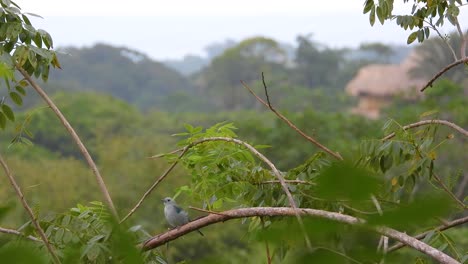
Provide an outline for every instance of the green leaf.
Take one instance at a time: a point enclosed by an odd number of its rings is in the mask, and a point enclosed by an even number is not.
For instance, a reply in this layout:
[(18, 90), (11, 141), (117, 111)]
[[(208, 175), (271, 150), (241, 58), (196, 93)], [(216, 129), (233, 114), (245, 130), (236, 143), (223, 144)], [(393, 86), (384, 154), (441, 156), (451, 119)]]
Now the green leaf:
[(9, 120), (14, 122), (15, 121), (15, 117), (13, 112), (11, 108), (8, 105), (4, 104), (3, 104), (1, 108), (2, 108), (2, 110), (5, 115)]
[(24, 96), (26, 95), (26, 91), (22, 86), (18, 85), (15, 86), (16, 91), (17, 91)]
[(365, 14), (369, 12), (374, 6), (374, 1), (372, 0), (366, 0), (365, 5), (363, 12)]
[(369, 18), (370, 24), (372, 26), (374, 25), (375, 21), (375, 11), (374, 7), (371, 11)]
[(445, 217), (450, 212), (451, 208), (450, 204), (451, 202), (446, 195), (432, 193), (423, 197), (416, 197), (413, 202), (406, 204), (401, 204), (396, 208), (387, 210), (382, 216), (376, 215), (369, 216), (368, 223), (372, 225), (387, 226), (397, 228), (403, 228), (407, 229), (412, 227), (410, 225), (419, 226), (423, 225), (427, 222), (431, 222), (434, 218)]
[(22, 14), (23, 21), (28, 25), (31, 25), (31, 23), (28, 17), (24, 14)]
[(0, 127), (1, 129), (5, 129), (7, 120), (3, 113), (1, 111), (0, 114)]
[(37, 47), (42, 48), (42, 40), (41, 36), (39, 32), (38, 31), (35, 35), (33, 40)]
[(371, 194), (377, 192), (378, 190), (380, 180), (374, 176), (371, 172), (363, 168), (360, 168), (346, 162), (335, 162), (329, 167), (324, 169), (322, 173), (317, 178), (317, 189), (316, 191), (317, 195), (335, 200), (340, 199), (361, 200), (370, 198)]
[(413, 32), (408, 36), (407, 43), (408, 44), (410, 44), (415, 41), (418, 35), (418, 31), (414, 32)]
[(424, 40), (425, 34), (424, 36), (424, 32), (425, 31), (421, 30), (416, 31), (418, 32), (417, 36), (418, 40), (418, 42), (423, 42)]
[(9, 94), (11, 99), (12, 99), (14, 103), (21, 106), (23, 102), (22, 98), (18, 93), (14, 92), (10, 92)]
[(377, 16), (381, 24), (383, 25), (385, 20), (385, 13), (384, 15), (383, 10), (381, 6), (378, 6), (376, 9)]

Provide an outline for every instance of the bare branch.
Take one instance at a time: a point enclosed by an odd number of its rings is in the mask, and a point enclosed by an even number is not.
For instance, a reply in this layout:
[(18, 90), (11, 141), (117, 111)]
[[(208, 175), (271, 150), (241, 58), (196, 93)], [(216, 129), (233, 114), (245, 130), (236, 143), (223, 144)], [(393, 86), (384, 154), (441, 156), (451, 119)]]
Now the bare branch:
[[(284, 180), (285, 183), (290, 184), (297, 184), (312, 185), (316, 185), (315, 183), (307, 181), (299, 180)], [(269, 181), (265, 181), (257, 183), (257, 185), (272, 184), (277, 184), (281, 182), (277, 180), (271, 180)]]
[(4, 228), (0, 227), (0, 233), (11, 234), (19, 236), (37, 242), (43, 242), (42, 240), (36, 237), (32, 236), (31, 235), (27, 236), (16, 230), (12, 229)]
[[(439, 120), (433, 119), (435, 120), (425, 120), (410, 124), (403, 127), (401, 129), (405, 130), (425, 125), (436, 124), (445, 125), (452, 128), (460, 133), (465, 136), (468, 137), (468, 131), (465, 130), (459, 126), (455, 124), (445, 120)], [(396, 135), (394, 131), (380, 140), (384, 141), (388, 140), (392, 138)]]
[[(225, 211), (220, 214), (211, 214), (188, 223), (187, 224), (158, 235), (148, 240), (141, 245), (144, 250), (149, 250), (155, 248), (186, 234), (206, 226), (233, 219), (249, 217), (280, 216), (295, 216), (299, 211), (302, 216), (311, 216), (348, 224), (353, 225), (358, 225), (365, 224), (365, 220), (339, 213), (306, 208), (298, 208), (298, 210), (288, 207), (256, 207), (252, 208), (244, 208)], [(433, 258), (441, 263), (447, 263), (454, 264), (459, 262), (442, 252), (406, 234), (390, 228), (382, 227), (375, 227), (372, 229), (376, 232), (396, 240), (421, 252)]]
[(433, 29), (444, 42), (447, 46), (448, 48), (451, 52), (455, 62), (456, 60), (457, 62), (458, 58), (456, 54), (456, 53), (453, 48), (447, 40), (448, 39), (442, 36), (442, 35), (436, 26), (430, 21), (427, 21), (425, 20), (423, 21), (429, 25), (430, 25), (431, 29)]
[(448, 65), (436, 74), (422, 87), (420, 91), (422, 92), (429, 87), (433, 86), (433, 82), (446, 72), (452, 68), (461, 64), (465, 64), (468, 63), (468, 57), (464, 57)]
[(138, 202), (130, 211), (120, 222), (121, 223), (125, 221), (127, 219), (140, 207), (143, 202), (156, 187), (173, 169), (177, 164), (182, 156), (187, 152), (189, 148), (185, 147), (187, 148), (183, 148), (182, 152), (179, 155), (177, 159), (152, 185), (144, 194), (140, 200)]
[(276, 115), (290, 127), (299, 134), (307, 140), (311, 142), (318, 147), (323, 150), (327, 153), (339, 160), (343, 160), (343, 159), (339, 153), (335, 152), (332, 151), (310, 136), (309, 136), (302, 131), (290, 121), (283, 115), (276, 110), (271, 104), (268, 96), (267, 87), (264, 80), (263, 76), (263, 72), (262, 74), (262, 79), (264, 86), (264, 87), (268, 102), (266, 102), (262, 99), (243, 81), (241, 81), (242, 85), (260, 102), (267, 107)]
[[(466, 216), (452, 221), (448, 223), (435, 228), (423, 233), (414, 236), (414, 238), (419, 239), (423, 239), (429, 233), (433, 231), (443, 231), (451, 228), (457, 226), (467, 223), (468, 223), (468, 216)], [(406, 246), (407, 245), (400, 242), (398, 242), (398, 243), (389, 248), (388, 251), (389, 252), (395, 251), (401, 248)]]
[(461, 26), (457, 17), (453, 17), (455, 18), (455, 24), (458, 32), (460, 36), (461, 42), (460, 52), (461, 58), (466, 58), (466, 45), (467, 39), (461, 28)]
[(14, 177), (3, 158), (0, 155), (0, 162), (2, 166), (4, 171), (16, 193), (26, 211), (30, 218), (36, 230), (39, 234), (46, 247), (53, 259), (54, 263), (61, 263), (52, 246), (48, 240), (43, 230), (39, 224), (32, 210), (28, 204), (21, 190)]
[(77, 145), (92, 171), (97, 181), (102, 194), (103, 194), (105, 200), (115, 217), (118, 219), (118, 215), (109, 193), (102, 177), (96, 165), (88, 151), (75, 131), (68, 121), (58, 108), (45, 92), (32, 78), (24, 69), (19, 66), (17, 66), (18, 71), (20, 72), (36, 91), (44, 100), (47, 104), (57, 116), (63, 125), (69, 133)]

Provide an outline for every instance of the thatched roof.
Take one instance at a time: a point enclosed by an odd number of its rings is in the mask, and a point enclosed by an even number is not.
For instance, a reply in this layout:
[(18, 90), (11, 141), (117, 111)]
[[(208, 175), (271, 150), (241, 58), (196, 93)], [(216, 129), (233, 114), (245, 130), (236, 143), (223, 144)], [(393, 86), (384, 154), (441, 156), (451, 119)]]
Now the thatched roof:
[(346, 92), (354, 96), (365, 96), (386, 97), (390, 97), (397, 94), (414, 94), (414, 90), (420, 88), (425, 84), (425, 80), (417, 79), (411, 79), (408, 74), (408, 71), (414, 66), (416, 62), (414, 53), (411, 53), (400, 65), (380, 64), (374, 64), (362, 67), (359, 71), (355, 78), (350, 81), (345, 88)]

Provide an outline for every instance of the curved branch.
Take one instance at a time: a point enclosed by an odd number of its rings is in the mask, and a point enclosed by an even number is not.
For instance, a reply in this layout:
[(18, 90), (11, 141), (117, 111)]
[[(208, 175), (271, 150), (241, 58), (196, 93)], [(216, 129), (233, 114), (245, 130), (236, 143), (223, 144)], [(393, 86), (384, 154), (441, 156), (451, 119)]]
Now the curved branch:
[(57, 116), (63, 125), (69, 133), (77, 145), (92, 171), (95, 176), (102, 194), (103, 194), (105, 200), (115, 217), (118, 219), (118, 215), (109, 193), (102, 177), (96, 165), (88, 151), (75, 131), (68, 121), (58, 108), (45, 92), (32, 78), (21, 66), (15, 66), (18, 70), (44, 100), (47, 104)]
[[(364, 220), (354, 217), (334, 212), (305, 208), (299, 208), (297, 210), (287, 207), (256, 207), (252, 208), (244, 208), (225, 211), (218, 214), (211, 214), (188, 223), (187, 224), (158, 235), (148, 240), (141, 245), (144, 250), (149, 250), (155, 248), (186, 234), (201, 228), (207, 226), (217, 223), (239, 218), (262, 216), (295, 216), (299, 211), (302, 216), (311, 216), (348, 224), (353, 225), (358, 225), (365, 224)], [(447, 263), (454, 264), (459, 262), (442, 252), (406, 234), (390, 228), (382, 227), (373, 227), (373, 231), (394, 239), (423, 253), (433, 258), (441, 263)]]
[(468, 57), (464, 57), (464, 58), (458, 60), (448, 65), (432, 77), (423, 87), (420, 91), (422, 92), (429, 87), (433, 86), (433, 82), (446, 72), (452, 68), (461, 64), (463, 64), (468, 63)]
[(0, 227), (0, 233), (11, 234), (19, 236), (37, 242), (43, 242), (42, 240), (36, 237), (32, 236), (31, 235), (27, 236), (16, 230), (12, 229), (4, 228)]
[(323, 145), (315, 139), (309, 136), (302, 131), (290, 121), (283, 115), (276, 110), (271, 104), (268, 96), (268, 92), (263, 73), (262, 74), (262, 79), (267, 99), (268, 102), (266, 102), (262, 99), (243, 81), (241, 81), (241, 84), (260, 102), (267, 107), (276, 115), (290, 127), (299, 134), (307, 140), (311, 142), (318, 147), (335, 158), (339, 160), (343, 160), (343, 159), (340, 154), (329, 149), (325, 146)]
[[(415, 236), (414, 237), (414, 238), (419, 239), (423, 239), (429, 233), (433, 231), (443, 231), (451, 228), (457, 226), (467, 223), (468, 223), (468, 216), (461, 218), (452, 221), (446, 224), (440, 226), (434, 229), (422, 233)], [(399, 242), (388, 249), (388, 252), (396, 251), (397, 250), (406, 246), (407, 245), (400, 242)]]
[(181, 157), (187, 152), (189, 148), (184, 148), (181, 153), (178, 157), (176, 161), (155, 181), (151, 187), (147, 190), (139, 201), (120, 222), (121, 223), (123, 222), (127, 219), (140, 207), (143, 202), (156, 187), (172, 170), (177, 164), (180, 160)]
[(35, 228), (45, 245), (47, 249), (52, 257), (54, 263), (61, 263), (52, 246), (48, 240), (43, 229), (42, 229), (35, 216), (31, 208), (28, 204), (22, 192), (13, 175), (9, 169), (6, 163), (0, 155), (0, 162), (2, 166), (4, 171), (16, 193), (30, 218)]
[[(222, 137), (211, 137), (209, 138), (204, 138), (191, 143), (180, 150), (181, 152), (182, 151), (177, 160), (169, 169), (169, 170), (160, 177), (150, 188), (145, 194), (136, 206), (132, 210), (124, 219), (127, 219), (136, 209), (142, 203), (145, 198), (166, 176), (172, 169), (184, 154), (191, 148), (199, 144), (215, 141), (222, 141), (234, 143), (245, 147), (256, 156), (270, 167), (276, 177), (281, 185), (283, 190), (288, 198), (289, 204), (293, 209), (297, 209), (297, 206), (282, 175), (272, 162), (256, 149), (249, 144), (240, 140), (234, 138)], [(306, 242), (309, 248), (311, 248), (311, 243), (305, 232), (305, 228), (298, 212), (296, 216), (301, 228), (304, 233)], [(170, 153), (175, 153), (179, 151), (179, 150), (175, 150)], [(159, 157), (162, 155), (156, 155), (152, 157)]]
[[(405, 130), (425, 125), (436, 124), (444, 125), (452, 128), (466, 137), (468, 137), (468, 131), (455, 124), (445, 120), (439, 120), (433, 119), (435, 120), (425, 120), (410, 124), (402, 127), (403, 130)], [(388, 140), (392, 138), (397, 134), (394, 132), (391, 133), (380, 140), (384, 141)]]

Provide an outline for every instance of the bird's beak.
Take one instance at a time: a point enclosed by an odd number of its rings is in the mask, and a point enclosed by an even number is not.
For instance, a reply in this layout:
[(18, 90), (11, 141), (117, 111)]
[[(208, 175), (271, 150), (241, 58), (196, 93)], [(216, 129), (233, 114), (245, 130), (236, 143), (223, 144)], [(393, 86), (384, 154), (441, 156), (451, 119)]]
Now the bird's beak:
[(164, 199), (161, 199), (162, 202), (164, 202)]

